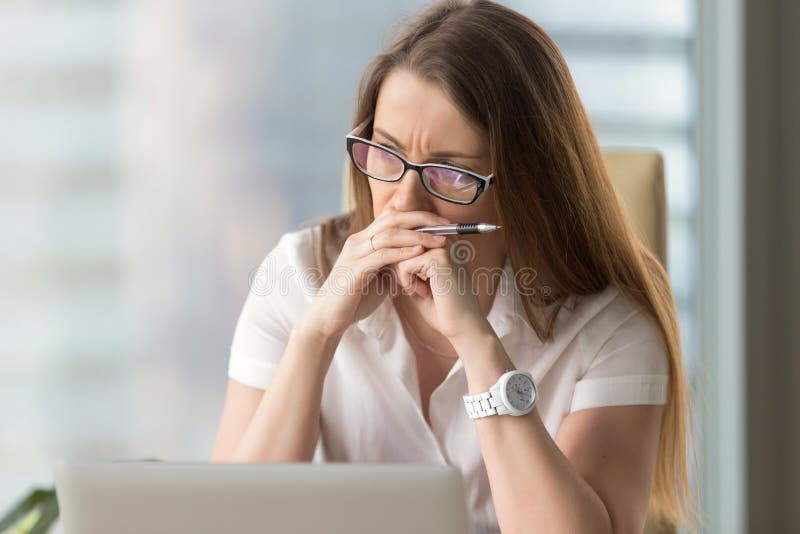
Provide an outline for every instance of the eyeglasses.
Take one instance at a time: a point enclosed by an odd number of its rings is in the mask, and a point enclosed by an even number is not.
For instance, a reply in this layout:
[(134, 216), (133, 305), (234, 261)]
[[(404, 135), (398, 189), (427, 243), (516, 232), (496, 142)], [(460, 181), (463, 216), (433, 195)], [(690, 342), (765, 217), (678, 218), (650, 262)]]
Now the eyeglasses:
[(483, 176), (467, 170), (444, 164), (415, 164), (408, 161), (395, 151), (369, 140), (356, 136), (373, 118), (369, 118), (360, 124), (346, 136), (346, 146), (348, 154), (355, 165), (361, 172), (374, 179), (386, 182), (397, 182), (403, 177), (408, 169), (416, 170), (424, 187), (430, 194), (447, 201), (464, 205), (472, 204), (492, 183), (493, 175)]

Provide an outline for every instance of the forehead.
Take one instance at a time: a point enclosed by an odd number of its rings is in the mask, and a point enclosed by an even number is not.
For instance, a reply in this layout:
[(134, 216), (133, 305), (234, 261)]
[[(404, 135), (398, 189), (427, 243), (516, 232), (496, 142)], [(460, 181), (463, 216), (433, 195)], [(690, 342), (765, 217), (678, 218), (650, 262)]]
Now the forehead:
[(484, 145), (484, 137), (480, 129), (467, 119), (438, 85), (422, 79), (406, 70), (396, 69), (385, 78), (379, 93), (375, 113), (374, 125), (385, 130), (406, 146), (419, 142), (422, 147), (430, 151), (463, 150), (483, 151)]

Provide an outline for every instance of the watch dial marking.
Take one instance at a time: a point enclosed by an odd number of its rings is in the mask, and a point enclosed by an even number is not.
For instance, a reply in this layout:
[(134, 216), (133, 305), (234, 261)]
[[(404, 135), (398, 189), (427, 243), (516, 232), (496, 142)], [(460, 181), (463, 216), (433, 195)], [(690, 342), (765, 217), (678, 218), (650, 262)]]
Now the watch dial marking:
[(524, 410), (529, 407), (533, 400), (533, 386), (529, 378), (524, 375), (515, 375), (506, 383), (506, 396), (510, 404), (515, 408), (519, 410)]

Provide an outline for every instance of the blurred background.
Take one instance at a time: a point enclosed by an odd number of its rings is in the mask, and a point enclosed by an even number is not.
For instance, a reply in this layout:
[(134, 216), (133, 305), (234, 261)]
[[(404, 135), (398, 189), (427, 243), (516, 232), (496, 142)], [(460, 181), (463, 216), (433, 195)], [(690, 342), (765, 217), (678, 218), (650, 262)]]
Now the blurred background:
[[(222, 407), (230, 342), (252, 272), (282, 234), (309, 220), (339, 212), (344, 135), (351, 127), (357, 84), (367, 61), (381, 50), (399, 20), (424, 4), (418, 1), (196, 0), (0, 0), (0, 501), (0, 512), (35, 484), (51, 485), (53, 461), (64, 456), (205, 460), (209, 457)], [(504, 2), (537, 22), (554, 37), (566, 58), (601, 145), (658, 148), (665, 157), (669, 215), (669, 272), (679, 307), (685, 357), (696, 395), (694, 427), (698, 442), (698, 485), (709, 520), (704, 532), (800, 532), (800, 515), (789, 500), (797, 495), (799, 394), (798, 308), (798, 217), (789, 207), (798, 200), (798, 66), (800, 9), (791, 0), (745, 4), (743, 0), (521, 0)]]

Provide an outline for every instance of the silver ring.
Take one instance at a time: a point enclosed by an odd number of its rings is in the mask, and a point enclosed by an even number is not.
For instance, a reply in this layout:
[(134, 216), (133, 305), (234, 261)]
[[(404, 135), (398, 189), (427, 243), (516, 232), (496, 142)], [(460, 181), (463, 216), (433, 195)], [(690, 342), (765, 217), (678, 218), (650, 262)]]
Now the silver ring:
[(373, 253), (377, 251), (376, 250), (373, 244), (372, 240), (374, 237), (374, 235), (371, 235), (369, 239), (369, 244), (370, 248)]

